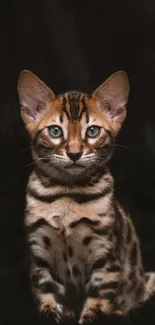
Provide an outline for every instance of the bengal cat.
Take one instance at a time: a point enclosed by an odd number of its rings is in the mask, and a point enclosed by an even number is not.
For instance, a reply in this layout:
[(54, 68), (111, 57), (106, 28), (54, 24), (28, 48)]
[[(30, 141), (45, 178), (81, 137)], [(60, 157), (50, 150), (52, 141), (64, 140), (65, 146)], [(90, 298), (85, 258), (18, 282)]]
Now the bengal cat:
[(89, 96), (81, 92), (73, 91), (56, 96), (48, 87), (31, 72), (23, 71), (20, 75), (18, 84), (19, 98), (21, 106), (21, 114), (31, 138), (32, 153), (35, 164), (35, 168), (30, 177), (27, 188), (27, 204), (25, 214), (25, 224), (30, 252), (31, 266), (30, 275), (34, 297), (41, 312), (51, 312), (59, 323), (65, 316), (78, 317), (80, 325), (90, 319), (95, 319), (98, 310), (107, 315), (118, 314), (125, 314), (140, 302), (146, 300), (154, 291), (155, 277), (154, 273), (144, 273), (141, 258), (139, 243), (133, 224), (116, 201), (114, 195), (114, 182), (108, 168), (108, 163), (113, 151), (115, 138), (121, 126), (126, 114), (126, 107), (129, 91), (129, 84), (127, 74), (121, 71), (114, 74), (109, 78)]

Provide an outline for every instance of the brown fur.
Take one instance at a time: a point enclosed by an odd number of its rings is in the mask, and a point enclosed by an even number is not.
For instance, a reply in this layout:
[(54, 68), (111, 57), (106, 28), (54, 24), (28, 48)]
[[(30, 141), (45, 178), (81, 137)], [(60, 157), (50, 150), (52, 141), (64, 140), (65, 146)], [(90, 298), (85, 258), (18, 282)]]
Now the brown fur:
[[(70, 92), (57, 96), (35, 76), (31, 72), (26, 71), (21, 73), (18, 85), (22, 116), (32, 140), (32, 151), (35, 163), (35, 169), (30, 177), (27, 189), (27, 202), (25, 218), (25, 224), (27, 231), (27, 238), (31, 254), (31, 270), (30, 274), (34, 296), (38, 301), (38, 307), (41, 312), (51, 311), (58, 322), (65, 316), (72, 317), (78, 316), (81, 325), (88, 319), (94, 319), (99, 309), (103, 314), (125, 314), (132, 308), (142, 301), (146, 300), (154, 291), (155, 285), (155, 273), (144, 274), (138, 238), (130, 218), (124, 212), (115, 200), (113, 179), (109, 171), (107, 164), (112, 154), (114, 141), (126, 114), (125, 108), (127, 101), (129, 90), (128, 78), (124, 72), (119, 72), (113, 75), (93, 92), (92, 96), (77, 92)], [(54, 137), (51, 128), (61, 131), (59, 137)], [(97, 131), (97, 136), (91, 137), (88, 132), (92, 128)]]

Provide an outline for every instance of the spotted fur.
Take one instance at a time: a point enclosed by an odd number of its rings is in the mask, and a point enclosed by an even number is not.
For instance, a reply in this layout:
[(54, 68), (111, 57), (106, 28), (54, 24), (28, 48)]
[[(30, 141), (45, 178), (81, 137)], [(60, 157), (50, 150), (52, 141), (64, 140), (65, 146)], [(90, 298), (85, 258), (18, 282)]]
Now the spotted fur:
[[(58, 322), (65, 316), (72, 317), (79, 316), (79, 323), (83, 324), (86, 320), (95, 318), (98, 310), (105, 314), (125, 314), (139, 303), (147, 299), (155, 290), (155, 273), (144, 273), (141, 257), (139, 241), (130, 218), (124, 212), (114, 198), (114, 182), (107, 165), (113, 151), (115, 138), (125, 117), (129, 89), (128, 78), (124, 72), (115, 73), (89, 96), (79, 92), (70, 92), (57, 96), (42, 82), (29, 71), (23, 71), (20, 76), (18, 86), (22, 117), (32, 140), (32, 152), (35, 164), (35, 168), (30, 177), (27, 188), (27, 201), (25, 217), (25, 224), (28, 244), (30, 249), (31, 266), (30, 275), (34, 297), (41, 312), (52, 312)], [(87, 130), (93, 126), (100, 132), (93, 138), (88, 136)], [(54, 132), (62, 132), (60, 137), (51, 137), (50, 129), (55, 124)]]

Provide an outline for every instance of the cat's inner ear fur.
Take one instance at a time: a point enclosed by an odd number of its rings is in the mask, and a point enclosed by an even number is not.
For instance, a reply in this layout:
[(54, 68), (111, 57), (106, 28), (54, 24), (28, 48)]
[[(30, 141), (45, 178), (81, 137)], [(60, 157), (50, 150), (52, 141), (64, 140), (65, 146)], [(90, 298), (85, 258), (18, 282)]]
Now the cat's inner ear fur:
[(23, 70), (20, 74), (18, 81), (18, 90), (19, 100), (21, 107), (21, 114), (23, 119), (26, 124), (33, 122), (39, 122), (41, 119), (46, 108), (48, 103), (53, 99), (55, 95), (54, 94), (38, 77), (31, 72), (27, 70)]
[(106, 119), (118, 125), (118, 130), (121, 125), (126, 115), (126, 105), (128, 100), (129, 90), (129, 82), (128, 77), (126, 73), (122, 71), (120, 71), (115, 73), (110, 77), (93, 92), (92, 97), (103, 110), (105, 115)]

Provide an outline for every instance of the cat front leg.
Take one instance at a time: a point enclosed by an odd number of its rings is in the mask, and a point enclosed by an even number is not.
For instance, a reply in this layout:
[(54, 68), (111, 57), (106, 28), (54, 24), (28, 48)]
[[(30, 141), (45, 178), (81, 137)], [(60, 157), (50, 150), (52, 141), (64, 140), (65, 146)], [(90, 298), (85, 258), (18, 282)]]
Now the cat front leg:
[(45, 313), (52, 313), (56, 321), (59, 323), (61, 319), (64, 312), (63, 302), (64, 298), (64, 286), (54, 280), (52, 276), (51, 271), (48, 267), (45, 262), (39, 260), (39, 263), (32, 262), (30, 275), (32, 287), (32, 291), (39, 310), (40, 312)]
[(101, 258), (95, 261), (92, 267), (91, 273), (88, 281), (86, 287), (86, 298), (80, 318), (79, 324), (82, 324), (86, 321), (95, 319), (98, 311), (102, 312), (104, 314), (108, 315), (117, 314), (121, 314), (121, 311), (117, 309), (116, 305), (114, 304), (116, 295), (119, 288), (120, 280), (120, 263), (117, 259), (115, 255), (111, 253), (109, 253), (106, 258)]
[[(27, 214), (26, 219), (26, 231), (27, 239), (29, 250), (29, 254), (31, 266), (30, 267), (30, 277), (33, 295), (37, 305), (40, 312), (45, 313), (52, 314), (58, 323), (63, 317), (68, 317), (71, 312), (67, 310), (64, 304), (65, 289), (65, 285), (63, 280), (59, 273), (59, 260), (61, 264), (63, 270), (64, 265), (63, 254), (64, 250), (62, 249), (63, 245), (61, 238), (57, 229), (53, 228), (48, 222), (45, 218), (38, 218), (33, 214)], [(37, 201), (37, 208), (39, 205)], [(55, 248), (58, 247), (58, 250)]]

